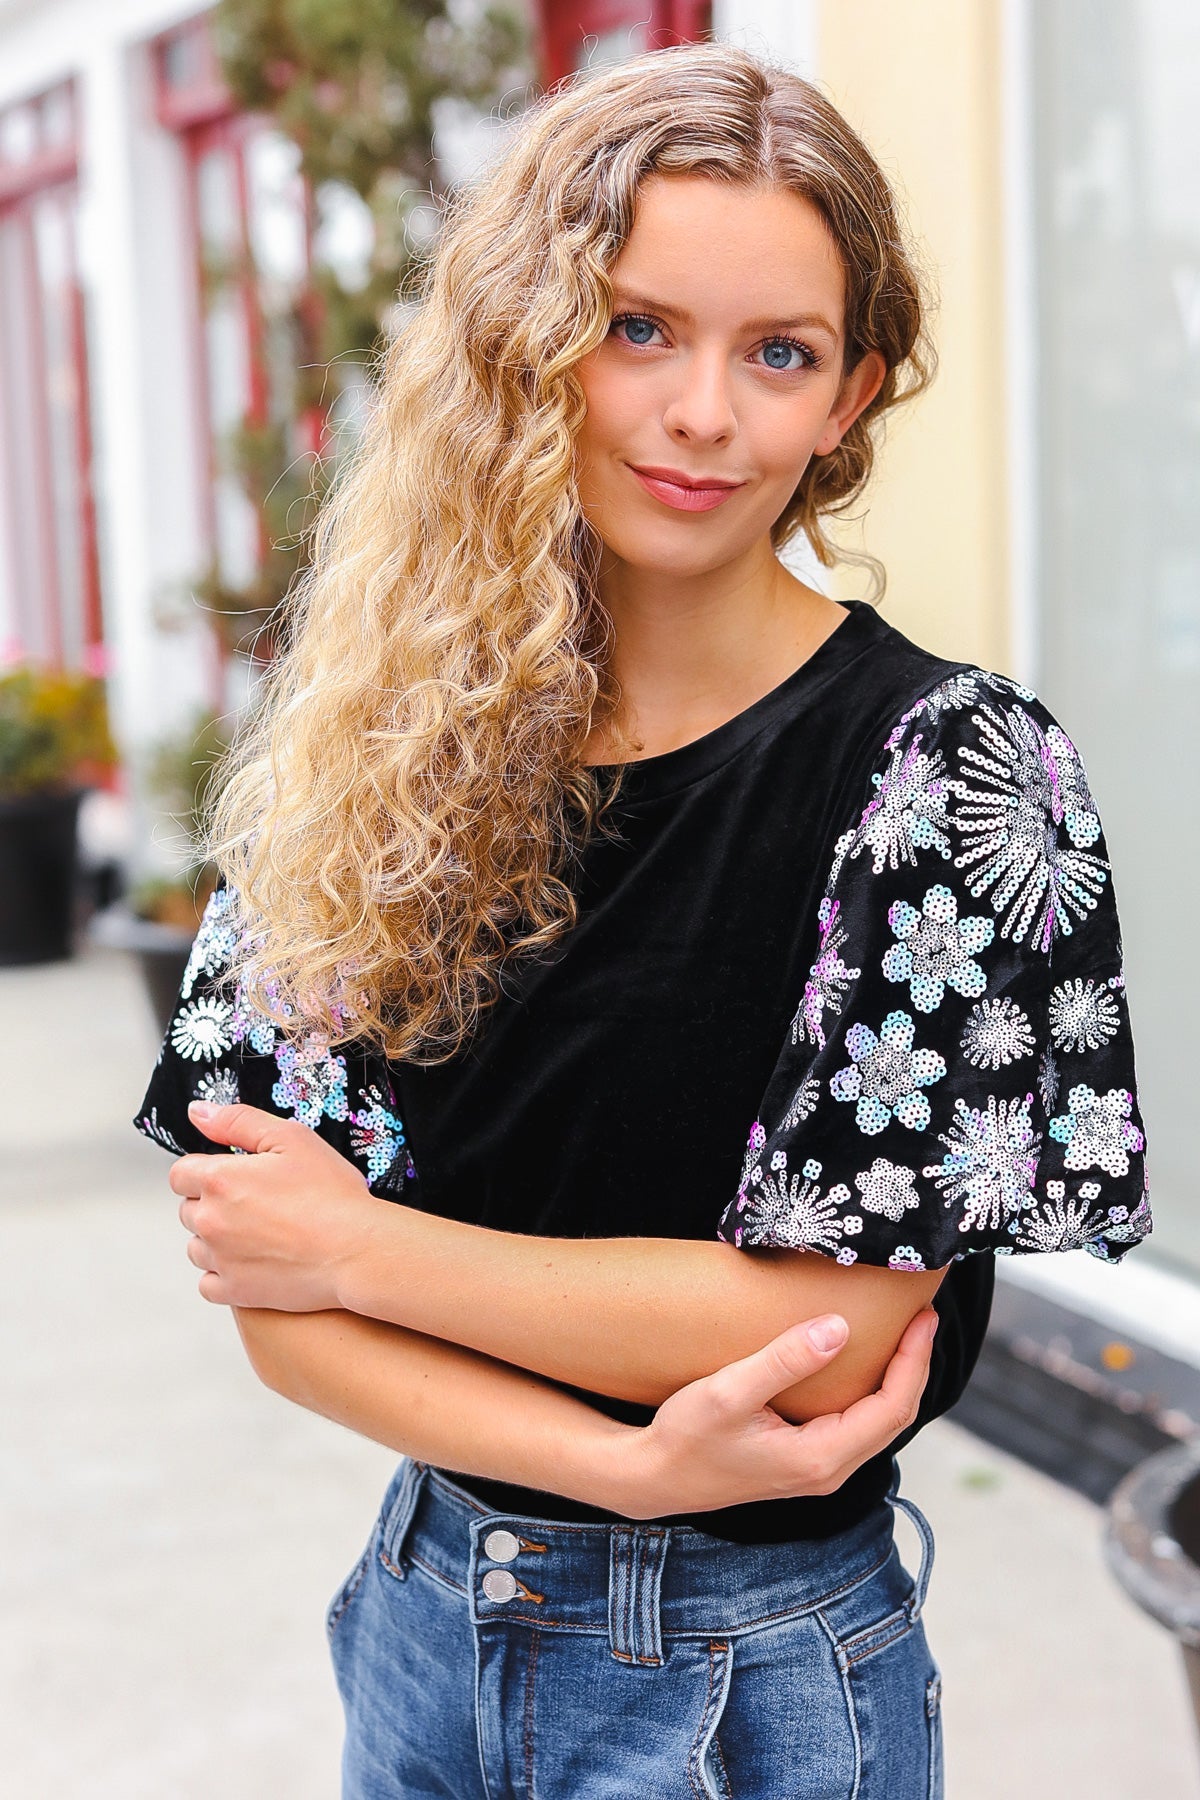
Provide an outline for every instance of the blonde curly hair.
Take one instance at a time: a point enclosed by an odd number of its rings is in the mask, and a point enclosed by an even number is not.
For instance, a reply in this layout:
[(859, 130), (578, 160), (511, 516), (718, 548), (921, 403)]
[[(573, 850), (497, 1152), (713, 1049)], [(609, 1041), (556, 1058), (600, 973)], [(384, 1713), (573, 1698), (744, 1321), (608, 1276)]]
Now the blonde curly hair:
[(605, 339), (613, 311), (608, 273), (632, 229), (640, 184), (648, 174), (704, 175), (725, 183), (790, 190), (819, 208), (845, 265), (845, 371), (870, 349), (882, 352), (887, 371), (881, 389), (830, 455), (812, 459), (770, 535), (776, 550), (803, 530), (824, 565), (836, 561), (821, 520), (857, 496), (871, 473), (875, 430), (884, 413), (928, 384), (933, 358), (923, 332), (921, 282), (886, 179), (870, 151), (816, 86), (737, 47), (709, 42), (660, 50), (563, 82), (524, 113), (498, 159), (449, 196), (435, 248), (419, 272), (414, 303), (382, 358), (374, 404), (360, 444), (317, 519), (310, 570), (284, 602), (283, 649), (266, 672), (215, 781), (205, 846), (231, 891), (239, 939), (226, 971), (244, 1000), (294, 1040), (369, 1041), (393, 1059), (436, 1064), (455, 1053), (497, 996), (507, 961), (546, 950), (576, 922), (569, 866), (616, 792), (616, 783), (582, 762), (584, 743), (602, 720), (618, 725), (619, 697), (609, 671), (612, 629), (596, 591), (600, 541), (581, 513), (573, 472), (574, 440), (586, 409), (575, 366)]

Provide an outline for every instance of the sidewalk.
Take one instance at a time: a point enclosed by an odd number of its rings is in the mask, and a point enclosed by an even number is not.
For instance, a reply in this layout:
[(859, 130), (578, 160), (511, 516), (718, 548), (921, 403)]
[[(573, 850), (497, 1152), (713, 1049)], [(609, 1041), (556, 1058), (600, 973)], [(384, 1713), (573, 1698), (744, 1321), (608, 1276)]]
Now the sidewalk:
[[(171, 1158), (130, 1127), (158, 1045), (133, 969), (118, 952), (91, 950), (71, 964), (1, 972), (0, 1252), (9, 1278), (0, 1324), (6, 1447), (3, 1470), (0, 1685), (5, 1790), (26, 1800), (336, 1800), (341, 1718), (321, 1628), (324, 1606), (361, 1550), (395, 1457), (287, 1404), (254, 1381), (227, 1313), (199, 1301), (166, 1177)], [(938, 1539), (925, 1625), (944, 1676), (948, 1800), (1200, 1800), (1200, 1766), (1178, 1649), (1118, 1591), (1101, 1562), (1099, 1509), (943, 1420), (903, 1452), (903, 1493), (922, 1505)], [(901, 1514), (896, 1526), (904, 1561), (916, 1569), (917, 1533)]]

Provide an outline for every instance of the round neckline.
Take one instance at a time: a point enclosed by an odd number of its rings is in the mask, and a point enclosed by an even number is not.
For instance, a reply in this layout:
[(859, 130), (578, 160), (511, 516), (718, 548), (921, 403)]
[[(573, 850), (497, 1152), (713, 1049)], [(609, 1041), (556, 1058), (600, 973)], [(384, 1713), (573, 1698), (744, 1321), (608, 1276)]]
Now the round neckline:
[(621, 763), (604, 763), (588, 765), (602, 780), (623, 773), (623, 783), (618, 805), (669, 795), (717, 769), (767, 728), (778, 716), (790, 713), (803, 694), (851, 661), (883, 623), (871, 603), (857, 599), (839, 602), (848, 614), (798, 667), (750, 705), (701, 736), (671, 750)]

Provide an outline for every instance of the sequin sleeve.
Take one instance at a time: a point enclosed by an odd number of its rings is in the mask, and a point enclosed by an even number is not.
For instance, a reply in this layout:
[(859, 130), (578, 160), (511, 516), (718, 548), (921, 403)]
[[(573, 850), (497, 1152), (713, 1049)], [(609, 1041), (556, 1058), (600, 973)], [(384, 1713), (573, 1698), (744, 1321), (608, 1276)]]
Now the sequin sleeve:
[(385, 1057), (355, 1042), (332, 1051), (316, 1033), (297, 1044), (289, 1041), (264, 1014), (248, 1007), (240, 989), (230, 994), (224, 976), (236, 941), (235, 896), (223, 880), (209, 898), (146, 1091), (133, 1123), (140, 1133), (173, 1153), (219, 1153), (219, 1147), (192, 1124), (186, 1110), (193, 1098), (224, 1104), (240, 1101), (308, 1125), (360, 1168), (375, 1193), (397, 1199), (416, 1178)]
[(786, 1041), (750, 1132), (739, 1189), (720, 1217), (718, 1236), (741, 1247), (786, 1246), (897, 1269), (940, 1268), (973, 1252), (1020, 1254), (1078, 1249), (1115, 1263), (1152, 1229), (1119, 925), (1101, 824), (1078, 750), (1033, 692), (1002, 677), (973, 670), (957, 674), (917, 701), (886, 738), (859, 815), (837, 841), (820, 908), (817, 950)]

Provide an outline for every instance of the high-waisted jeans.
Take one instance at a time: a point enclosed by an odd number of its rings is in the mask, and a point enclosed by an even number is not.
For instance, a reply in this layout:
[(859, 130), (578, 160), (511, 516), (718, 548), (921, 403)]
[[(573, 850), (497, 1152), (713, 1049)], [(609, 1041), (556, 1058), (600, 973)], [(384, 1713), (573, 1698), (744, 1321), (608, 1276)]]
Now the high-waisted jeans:
[[(928, 1649), (921, 1616), (933, 1558), (933, 1534), (919, 1507), (898, 1496), (898, 1464), (888, 1498), (855, 1527), (825, 1540), (741, 1545), (686, 1527), (627, 1522), (582, 1525), (490, 1511), (441, 1472), (405, 1457), (390, 1483), (366, 1551), (328, 1610), (327, 1629), (347, 1726), (343, 1757), (343, 1800), (785, 1800), (942, 1800), (941, 1674)], [(909, 1513), (921, 1537), (921, 1563), (915, 1584), (892, 1541), (895, 1505)]]

